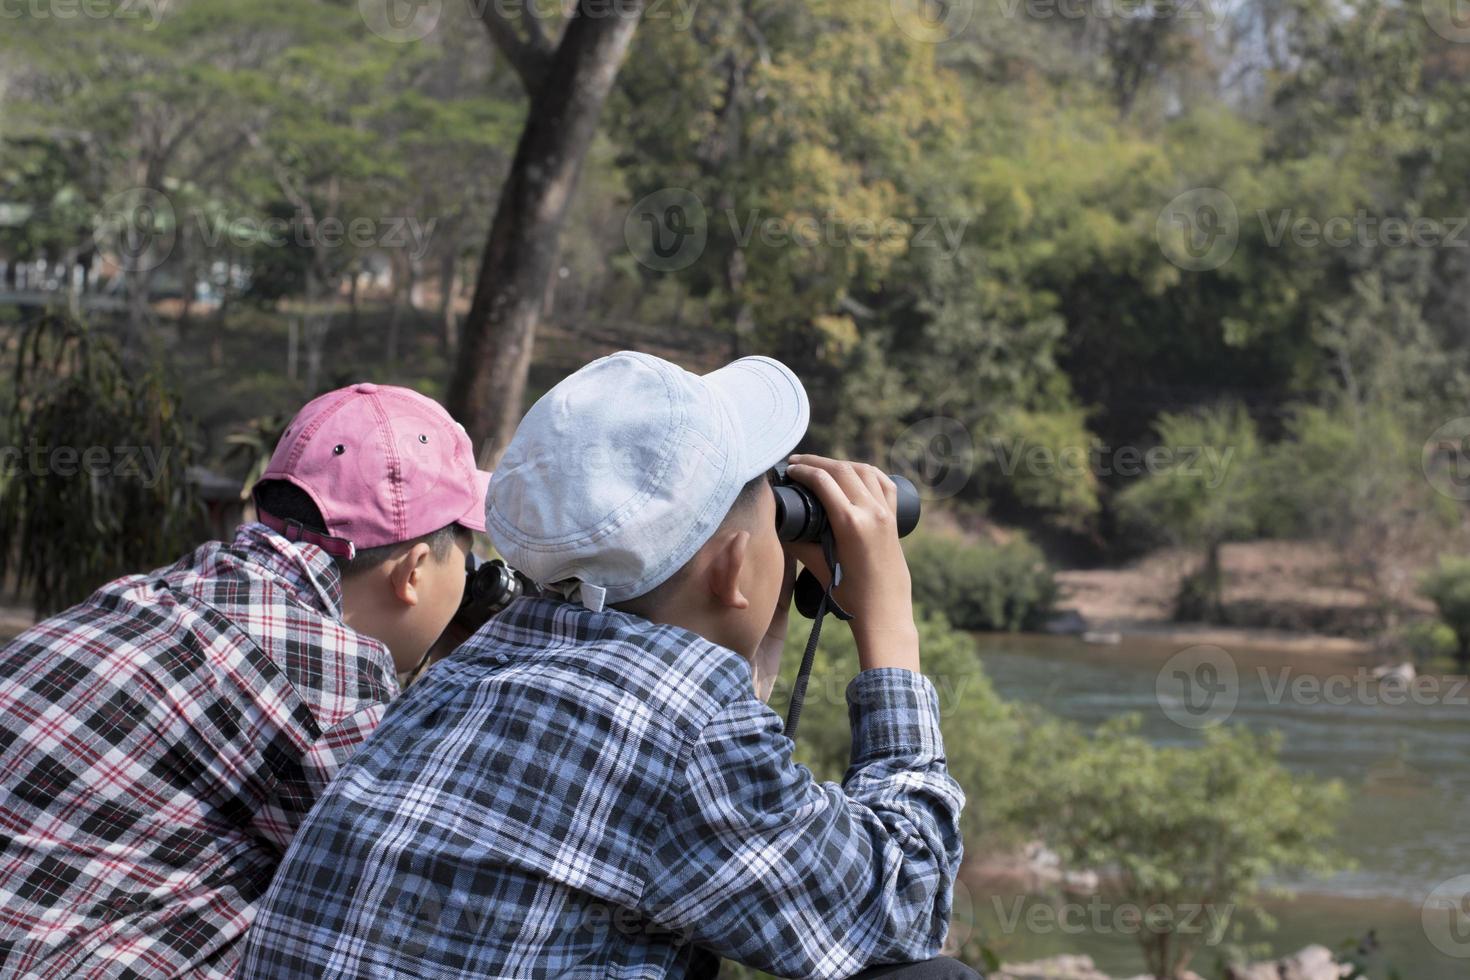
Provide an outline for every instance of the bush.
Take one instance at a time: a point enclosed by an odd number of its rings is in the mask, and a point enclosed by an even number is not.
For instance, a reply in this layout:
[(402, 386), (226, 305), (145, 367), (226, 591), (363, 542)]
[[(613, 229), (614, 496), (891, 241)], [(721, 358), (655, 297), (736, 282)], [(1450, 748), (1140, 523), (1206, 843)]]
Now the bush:
[(907, 540), (905, 549), (913, 579), (915, 604), (942, 613), (953, 626), (966, 630), (1013, 631), (1038, 628), (1051, 611), (1057, 592), (1052, 571), (1038, 548), (1022, 537), (1003, 545), (974, 544), (955, 538), (922, 533)]
[(1421, 592), (1434, 602), (1444, 622), (1457, 636), (1457, 659), (1462, 669), (1470, 669), (1470, 557), (1442, 556), (1437, 568), (1425, 576), (1421, 583)]
[(1138, 719), (1130, 715), (1088, 733), (1074, 727), (1059, 741), (1057, 756), (1034, 787), (1035, 822), (1068, 865), (1107, 870), (1104, 887), (1111, 900), (1141, 909), (1163, 908), (1171, 914), (1136, 933), (1152, 977), (1180, 977), (1200, 947), (1221, 942), (1235, 911), (1252, 911), (1269, 924), (1257, 904), (1266, 879), (1301, 873), (1329, 873), (1351, 863), (1330, 846), (1345, 798), (1343, 786), (1290, 772), (1279, 763), (1280, 737), (1223, 727), (1209, 731), (1202, 747), (1160, 747), (1136, 734)]
[[(937, 689), (949, 771), (965, 791), (969, 801), (961, 820), (967, 845), (1002, 845), (1020, 841), (1028, 830), (1012, 815), (1031, 811), (1029, 774), (1044, 772), (1050, 764), (1054, 731), (1059, 725), (1037, 710), (1000, 699), (986, 676), (973, 637), (951, 626), (941, 614), (921, 612), (918, 618), (922, 667)], [(858, 670), (857, 650), (850, 629), (830, 617), (825, 623), (807, 690), (796, 742), (795, 758), (810, 768), (818, 779), (841, 781), (850, 760), (850, 732), (845, 692)], [(794, 615), (788, 631), (781, 672), (769, 703), (783, 718), (812, 623)]]
[(1398, 629), (1391, 638), (1392, 648), (1420, 664), (1430, 664), (1439, 660), (1448, 660), (1454, 656), (1458, 648), (1458, 639), (1453, 629), (1443, 622), (1426, 619), (1407, 624)]

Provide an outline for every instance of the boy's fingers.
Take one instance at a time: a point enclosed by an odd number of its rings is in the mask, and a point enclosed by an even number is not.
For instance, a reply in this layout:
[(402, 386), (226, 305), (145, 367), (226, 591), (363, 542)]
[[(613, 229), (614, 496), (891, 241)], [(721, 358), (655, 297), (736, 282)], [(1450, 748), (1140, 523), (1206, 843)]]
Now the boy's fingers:
[[(868, 504), (874, 497), (853, 463), (816, 456), (801, 456), (798, 465), (811, 467), (829, 474), (844, 493), (847, 501), (854, 505)], [(823, 500), (824, 505), (830, 506), (827, 501)]]
[[(864, 464), (855, 464), (874, 501), (884, 504), (890, 512), (896, 511), (896, 488), (891, 480), (876, 467)], [(890, 496), (890, 487), (893, 492)]]
[(806, 464), (792, 464), (787, 471), (791, 478), (805, 485), (815, 493), (827, 513), (829, 521), (840, 519), (838, 515), (844, 515), (852, 505), (845, 493), (827, 469)]

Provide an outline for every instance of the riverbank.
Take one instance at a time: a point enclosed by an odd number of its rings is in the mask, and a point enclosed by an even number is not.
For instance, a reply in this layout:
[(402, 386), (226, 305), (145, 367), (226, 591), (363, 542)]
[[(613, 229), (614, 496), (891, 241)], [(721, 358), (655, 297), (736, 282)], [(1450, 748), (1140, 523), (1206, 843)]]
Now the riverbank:
[[(1173, 619), (1173, 600), (1184, 577), (1198, 564), (1196, 554), (1166, 548), (1120, 568), (1063, 570), (1056, 574), (1059, 594), (1056, 630), (1092, 634), (1091, 638), (1136, 637), (1173, 645), (1211, 644), (1233, 650), (1275, 651), (1307, 657), (1366, 660), (1383, 653), (1380, 640), (1383, 598), (1362, 586), (1329, 548), (1309, 542), (1267, 540), (1226, 545), (1223, 550), (1225, 624), (1180, 623)], [(1389, 574), (1389, 598), (1403, 618), (1434, 615), (1433, 605), (1417, 593), (1418, 570), (1408, 560)]]

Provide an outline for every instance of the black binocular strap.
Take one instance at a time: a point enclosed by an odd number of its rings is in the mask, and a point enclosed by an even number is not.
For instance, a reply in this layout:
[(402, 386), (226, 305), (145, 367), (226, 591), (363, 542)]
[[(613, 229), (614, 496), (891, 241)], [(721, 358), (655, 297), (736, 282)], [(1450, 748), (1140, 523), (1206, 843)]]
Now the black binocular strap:
[[(815, 656), (819, 641), (824, 617), (829, 611), (845, 622), (853, 618), (833, 599), (833, 592), (841, 582), (841, 566), (837, 559), (835, 542), (829, 530), (824, 532), (821, 540), (824, 555), (829, 571), (829, 582), (815, 608), (808, 613), (814, 621), (793, 688), (784, 733), (794, 741)], [(802, 577), (811, 575), (810, 570), (803, 570)], [(799, 610), (807, 614), (806, 609)]]

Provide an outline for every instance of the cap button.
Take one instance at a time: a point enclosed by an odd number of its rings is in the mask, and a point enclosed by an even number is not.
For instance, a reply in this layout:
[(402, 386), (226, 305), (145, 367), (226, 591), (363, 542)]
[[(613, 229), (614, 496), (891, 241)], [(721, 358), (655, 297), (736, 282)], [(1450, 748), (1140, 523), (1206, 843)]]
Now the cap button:
[(353, 390), (359, 393), (368, 394), (378, 391), (378, 386), (373, 383), (360, 383), (354, 386)]

